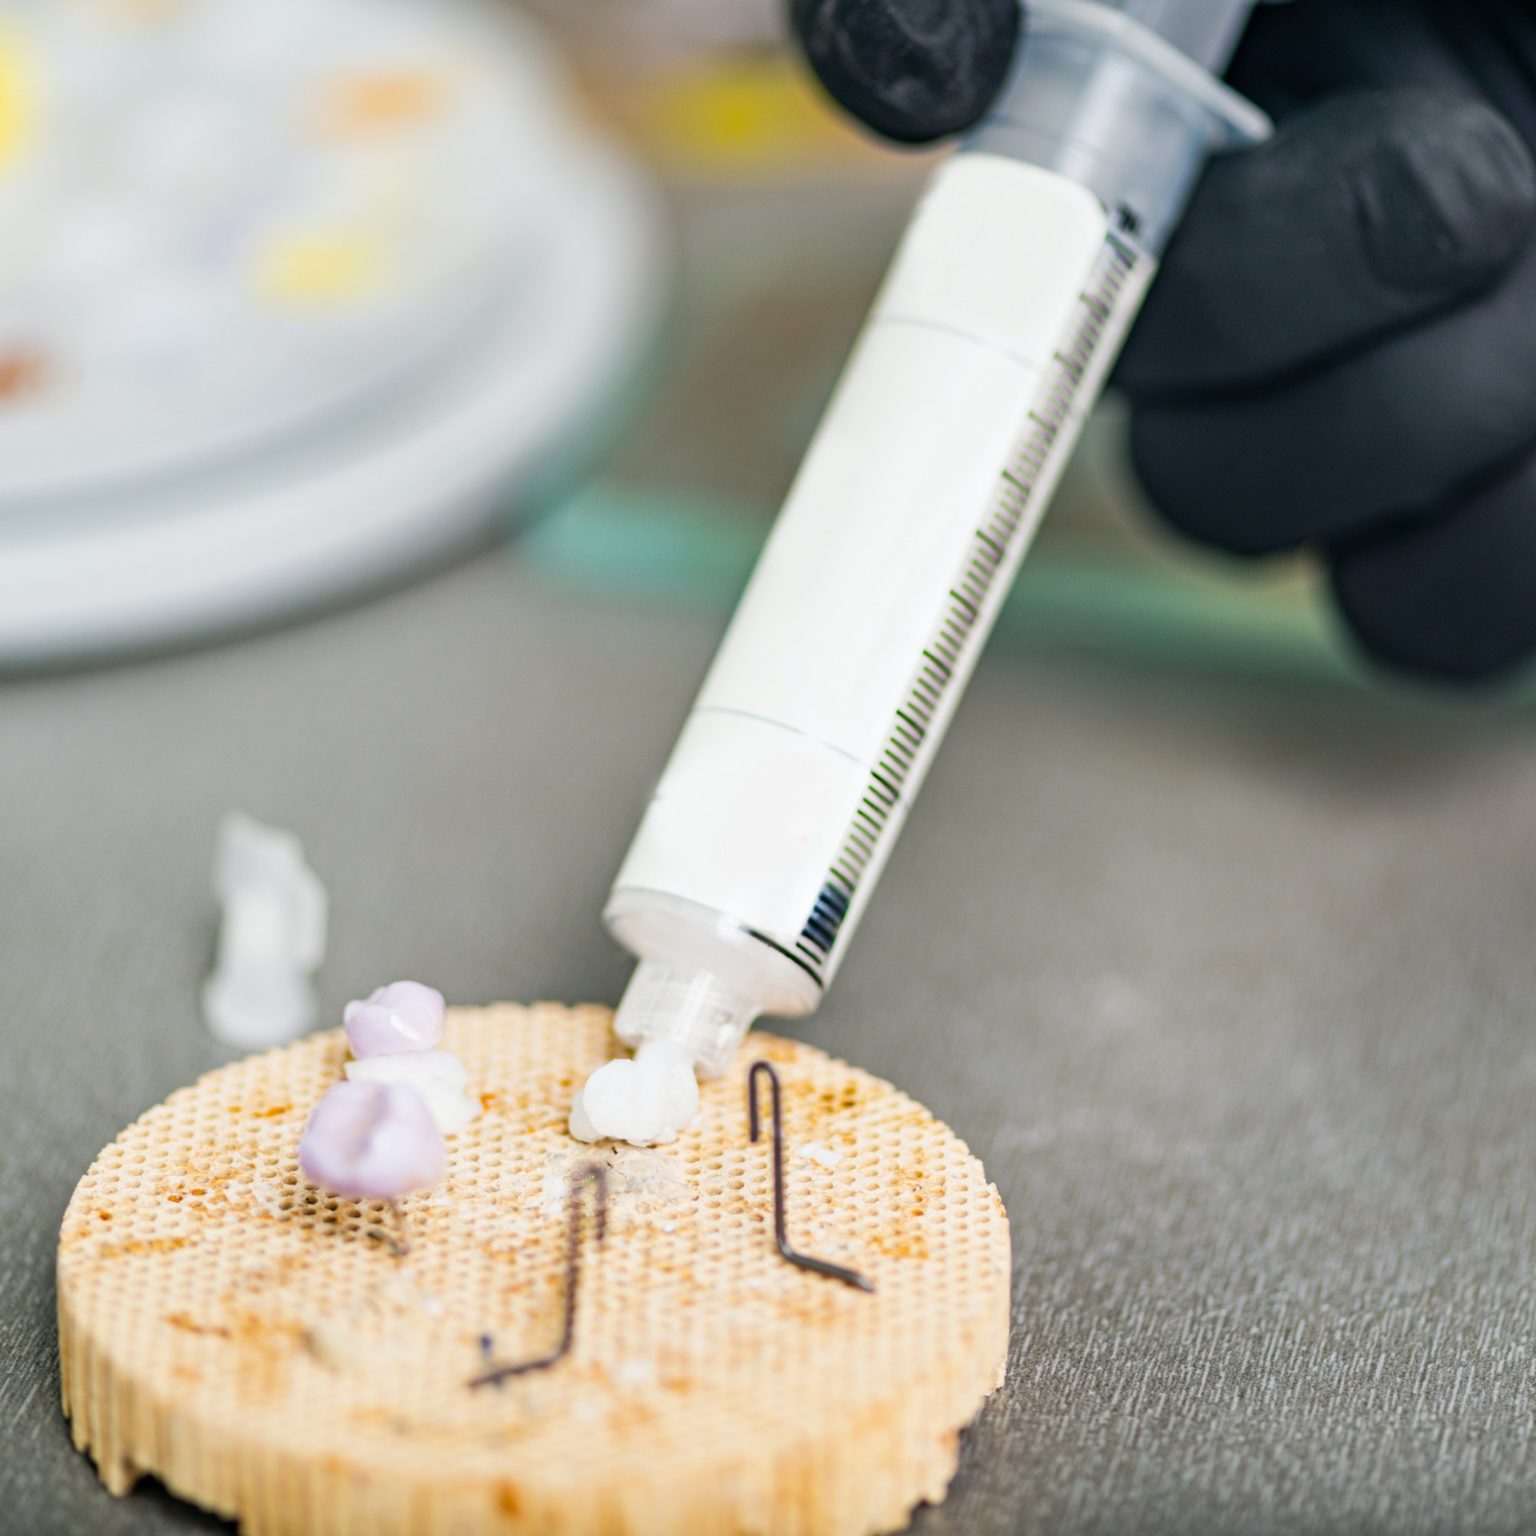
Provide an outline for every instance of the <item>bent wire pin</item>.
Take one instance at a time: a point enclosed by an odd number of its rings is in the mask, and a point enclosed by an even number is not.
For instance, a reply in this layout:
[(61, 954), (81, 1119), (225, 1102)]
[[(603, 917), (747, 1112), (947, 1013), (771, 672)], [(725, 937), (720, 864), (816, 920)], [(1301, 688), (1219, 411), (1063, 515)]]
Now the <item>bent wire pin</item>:
[(767, 1060), (758, 1060), (749, 1070), (747, 1083), (749, 1114), (749, 1141), (756, 1143), (760, 1130), (758, 1083), (760, 1074), (768, 1079), (771, 1091), (772, 1131), (772, 1165), (774, 1189), (774, 1234), (779, 1253), (788, 1262), (806, 1270), (838, 1280), (867, 1292), (873, 1292), (874, 1286), (865, 1276), (854, 1270), (801, 1253), (790, 1246), (786, 1237), (785, 1182), (783, 1164), (783, 1136), (780, 1080), (774, 1067)]
[[(553, 1350), (542, 1356), (509, 1365), (493, 1365), (469, 1382), (471, 1388), (500, 1384), (513, 1377), (549, 1368), (557, 1364), (570, 1352), (573, 1342), (580, 1274), (584, 1207), (583, 1194), (587, 1184), (592, 1187), (594, 1197), (592, 1230), (594, 1241), (600, 1245), (605, 1239), (607, 1206), (607, 1170), (599, 1164), (589, 1163), (578, 1169), (569, 1181), (567, 1192), (567, 1231), (562, 1335)], [(489, 1355), (490, 1336), (481, 1339), (482, 1353)]]

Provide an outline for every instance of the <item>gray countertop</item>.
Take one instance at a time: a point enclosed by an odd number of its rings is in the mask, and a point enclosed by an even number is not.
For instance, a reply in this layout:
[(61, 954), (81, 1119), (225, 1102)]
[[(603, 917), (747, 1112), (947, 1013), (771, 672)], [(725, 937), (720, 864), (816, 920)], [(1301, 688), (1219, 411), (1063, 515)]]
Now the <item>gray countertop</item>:
[[(980, 1153), (1012, 1213), (1017, 1261), (1009, 1380), (969, 1435), (951, 1499), (917, 1518), (921, 1533), (1516, 1530), (1536, 1523), (1536, 1115), (1536, 733), (1529, 712), (1437, 708), (1325, 686), (1250, 681), (1011, 646), (987, 658), (831, 998), (800, 1032), (923, 1098)], [(341, 615), (196, 654), (0, 687), (0, 987), (0, 1529), (33, 1535), (220, 1529), (153, 1488), (114, 1502), (71, 1448), (58, 1404), (51, 1270), (57, 1222), (77, 1176), (124, 1123), (226, 1055), (201, 1029), (195, 1001), (213, 939), (209, 868), (216, 817), (235, 806), (300, 831), (333, 896), (332, 949), (322, 977), (326, 1011), (387, 975), (438, 979), (457, 999), (614, 999), (628, 968), (597, 922), (605, 889), (710, 653), (724, 614), (608, 602), (539, 585), (508, 556), (491, 556)]]

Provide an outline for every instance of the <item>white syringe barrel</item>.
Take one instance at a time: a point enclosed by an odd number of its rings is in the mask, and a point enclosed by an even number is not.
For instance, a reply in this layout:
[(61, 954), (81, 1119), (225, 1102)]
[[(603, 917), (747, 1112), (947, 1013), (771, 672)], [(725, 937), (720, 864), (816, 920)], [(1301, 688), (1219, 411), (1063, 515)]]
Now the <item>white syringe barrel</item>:
[[(1258, 115), (1130, 19), (1080, 0), (1042, 0), (1012, 85), (983, 131), (936, 173), (914, 217), (618, 876), (604, 916), (616, 937), (642, 959), (616, 1021), (625, 1040), (676, 1039), (705, 1073), (721, 1070), (756, 1014), (799, 1015), (814, 1009), (836, 968), (1154, 268), (1153, 242), (1171, 222), (1205, 156)], [(1149, 121), (1139, 136), (1115, 121), (1115, 100)], [(1028, 104), (1039, 96), (1059, 126)], [(1138, 192), (1136, 177), (1162, 177)]]

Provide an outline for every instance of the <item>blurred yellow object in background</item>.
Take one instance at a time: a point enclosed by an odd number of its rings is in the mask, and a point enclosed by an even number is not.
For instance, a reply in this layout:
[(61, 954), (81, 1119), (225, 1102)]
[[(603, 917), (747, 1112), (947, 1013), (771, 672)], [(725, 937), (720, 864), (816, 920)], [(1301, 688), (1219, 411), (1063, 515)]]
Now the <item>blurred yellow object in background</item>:
[(779, 55), (758, 54), (720, 57), (697, 65), (681, 67), (648, 105), (649, 127), (669, 158), (702, 168), (744, 170), (756, 167), (779, 169), (810, 154), (844, 148), (850, 135), (794, 69)]
[(908, 157), (879, 146), (841, 117), (819, 94), (800, 66), (781, 52), (760, 48), (713, 52), (656, 61), (641, 71), (611, 52), (594, 48), (577, 56), (582, 79), (595, 106), (644, 149), (649, 159), (669, 174), (692, 180), (760, 185), (766, 181), (845, 179), (851, 169), (859, 179), (906, 163)]
[(0, 26), (0, 174), (6, 173), (18, 162), (33, 137), (38, 111), (38, 95), (35, 69), (31, 52), (9, 27)]
[(278, 236), (260, 252), (257, 262), (257, 288), (263, 296), (281, 303), (337, 303), (364, 297), (382, 284), (385, 262), (378, 242), (365, 235), (316, 233)]

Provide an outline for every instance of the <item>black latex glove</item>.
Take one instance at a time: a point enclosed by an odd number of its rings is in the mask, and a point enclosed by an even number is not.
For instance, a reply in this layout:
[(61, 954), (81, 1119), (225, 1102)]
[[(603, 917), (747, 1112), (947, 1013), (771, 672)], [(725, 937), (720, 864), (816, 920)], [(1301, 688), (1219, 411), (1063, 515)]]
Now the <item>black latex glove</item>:
[[(1526, 0), (1296, 0), (1257, 11), (1228, 78), (1278, 120), (1272, 142), (1213, 162), (1169, 251), (1117, 374), (1133, 405), (1132, 450), (1139, 474), (1165, 517), (1190, 536), (1243, 555), (1313, 546), (1325, 560), (1339, 608), (1362, 647), (1381, 663), (1426, 675), (1467, 679), (1503, 674), (1536, 652), (1536, 238), (1536, 8)], [(980, 115), (1005, 74), (1017, 19), (1010, 0), (796, 0), (792, 12), (810, 59), (835, 96), (881, 131), (911, 143), (955, 131)]]

